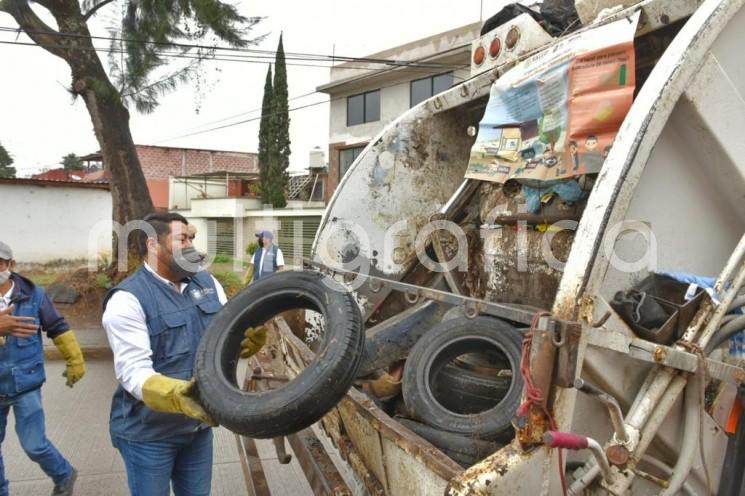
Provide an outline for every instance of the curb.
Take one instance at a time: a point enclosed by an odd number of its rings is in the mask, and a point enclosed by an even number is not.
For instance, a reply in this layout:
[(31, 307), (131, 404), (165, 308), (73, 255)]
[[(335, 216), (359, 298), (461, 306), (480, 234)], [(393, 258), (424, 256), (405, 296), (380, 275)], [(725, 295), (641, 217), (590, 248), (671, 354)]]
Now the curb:
[[(111, 349), (107, 346), (80, 346), (85, 359), (111, 359), (113, 356)], [(44, 354), (46, 360), (63, 360), (62, 355), (56, 347), (45, 347)]]

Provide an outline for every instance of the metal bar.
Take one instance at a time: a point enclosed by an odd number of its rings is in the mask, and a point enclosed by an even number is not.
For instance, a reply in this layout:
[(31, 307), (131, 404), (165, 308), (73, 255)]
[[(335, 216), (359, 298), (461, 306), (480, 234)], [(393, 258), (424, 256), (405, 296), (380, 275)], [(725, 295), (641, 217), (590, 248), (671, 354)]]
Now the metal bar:
[[(270, 496), (270, 492), (261, 461), (254, 440), (250, 438), (236, 435), (238, 442), (239, 453), (241, 458), (242, 464), (245, 460), (244, 476), (249, 495), (254, 496)], [(255, 391), (256, 387), (256, 382), (250, 379), (252, 372), (250, 366), (244, 379), (243, 389), (249, 391)]]
[(246, 484), (250, 484), (249, 492), (255, 496), (270, 496), (270, 492), (259, 455), (254, 440), (246, 437), (242, 437), (242, 442), (249, 471), (249, 477)]
[(255, 496), (250, 470), (240, 435), (234, 434), (237, 445), (241, 467), (248, 496)]
[(339, 473), (320, 441), (309, 428), (286, 437), (310, 485), (314, 495), (352, 495), (351, 491)]
[(624, 444), (630, 442), (630, 437), (625, 427), (623, 414), (617, 400), (612, 396), (580, 378), (575, 380), (574, 387), (596, 398), (600, 401), (607, 407), (614, 429), (618, 441)]
[(327, 266), (314, 261), (304, 260), (306, 265), (328, 271), (334, 272), (339, 275), (357, 278), (361, 278), (369, 284), (373, 284), (376, 288), (387, 287), (410, 295), (442, 302), (454, 305), (462, 305), (469, 311), (465, 314), (482, 313), (529, 325), (538, 309), (517, 305), (493, 303), (478, 299), (429, 288), (349, 271), (339, 268)]
[[(600, 330), (585, 327), (584, 331), (587, 336), (587, 342), (589, 346), (606, 349), (626, 354), (633, 358), (652, 363), (662, 365), (686, 372), (693, 373), (698, 369), (699, 364), (697, 355), (677, 348), (653, 343), (645, 340), (628, 336), (619, 332), (606, 329)], [(707, 358), (706, 361), (708, 374), (713, 378), (724, 382), (733, 383), (737, 385), (745, 381), (745, 369), (719, 361)]]

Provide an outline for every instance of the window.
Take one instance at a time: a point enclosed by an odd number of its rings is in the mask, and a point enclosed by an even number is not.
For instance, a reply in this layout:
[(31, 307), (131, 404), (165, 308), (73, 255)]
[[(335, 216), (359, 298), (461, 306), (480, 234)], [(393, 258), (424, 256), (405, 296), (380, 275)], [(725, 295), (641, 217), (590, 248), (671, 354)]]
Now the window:
[(364, 123), (377, 121), (380, 120), (380, 90), (376, 90), (364, 93), (347, 97), (347, 126), (351, 126)]
[(411, 81), (410, 88), (410, 106), (413, 107), (425, 100), (450, 88), (453, 84), (454, 80), (454, 76), (452, 72), (446, 73)]
[(343, 149), (339, 151), (339, 173), (340, 171), (339, 179), (343, 178), (346, 172), (360, 153), (364, 148), (364, 145), (359, 147), (349, 148)]

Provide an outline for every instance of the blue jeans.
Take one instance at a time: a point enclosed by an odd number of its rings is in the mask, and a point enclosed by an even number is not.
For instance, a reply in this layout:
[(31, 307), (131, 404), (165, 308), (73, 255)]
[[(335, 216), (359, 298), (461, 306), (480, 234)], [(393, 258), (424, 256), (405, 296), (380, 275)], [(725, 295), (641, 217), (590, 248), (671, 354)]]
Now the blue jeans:
[[(51, 443), (46, 436), (44, 413), (42, 408), (41, 388), (11, 397), (0, 398), (0, 444), (5, 439), (8, 412), (12, 406), (15, 417), (15, 427), (21, 446), (29, 458), (39, 464), (43, 471), (57, 484), (64, 482), (72, 473), (72, 468), (70, 464)], [(0, 452), (0, 496), (8, 496), (8, 482), (5, 477), (4, 464)]]
[(169, 496), (172, 481), (174, 496), (209, 496), (211, 489), (213, 450), (213, 435), (211, 429), (204, 429), (197, 432), (156, 441), (142, 442), (130, 441), (119, 438), (114, 440), (114, 445), (121, 452), (126, 468), (129, 488), (132, 496)]

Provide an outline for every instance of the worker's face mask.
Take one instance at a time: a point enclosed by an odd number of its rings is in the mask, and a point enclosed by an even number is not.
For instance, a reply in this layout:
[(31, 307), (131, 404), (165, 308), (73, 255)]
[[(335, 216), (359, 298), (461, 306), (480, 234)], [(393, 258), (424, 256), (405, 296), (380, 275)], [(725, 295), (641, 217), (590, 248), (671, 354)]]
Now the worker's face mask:
[(257, 243), (259, 247), (263, 247), (264, 246), (264, 242), (263, 238), (258, 238), (257, 241)]
[(7, 270), (0, 272), (0, 285), (2, 285), (6, 283), (9, 279), (11, 275), (11, 272), (8, 268)]
[(199, 253), (195, 248), (190, 246), (171, 253), (170, 269), (172, 273), (181, 279), (184, 279), (193, 276), (203, 268), (202, 264), (205, 258), (203, 254)]

